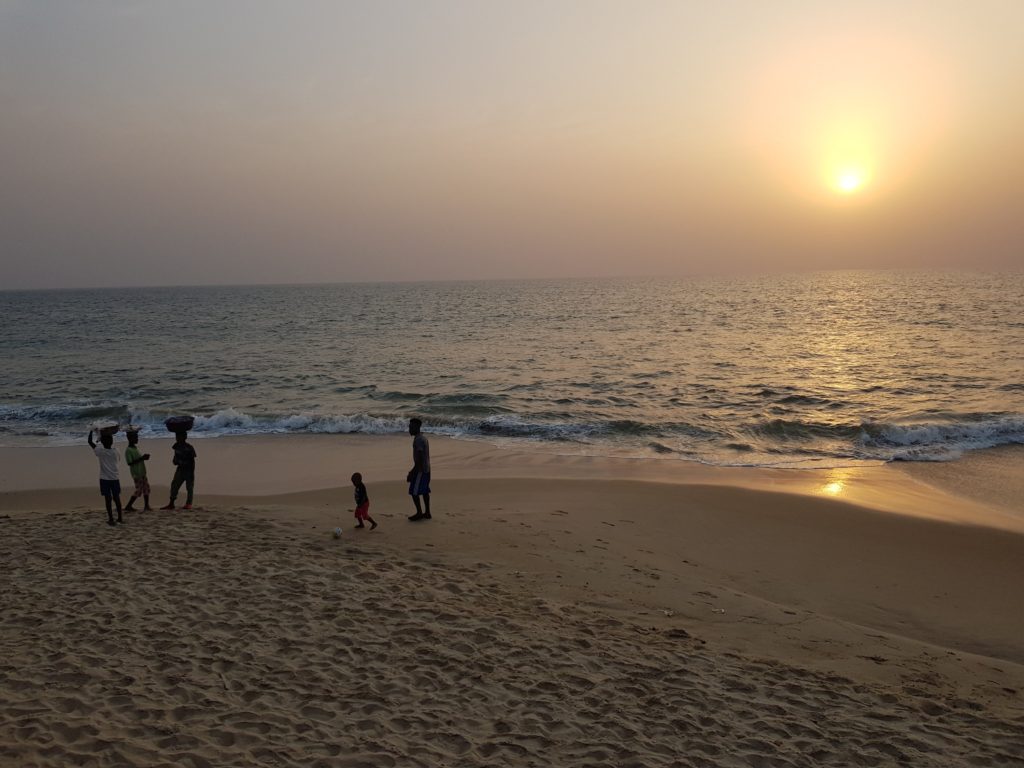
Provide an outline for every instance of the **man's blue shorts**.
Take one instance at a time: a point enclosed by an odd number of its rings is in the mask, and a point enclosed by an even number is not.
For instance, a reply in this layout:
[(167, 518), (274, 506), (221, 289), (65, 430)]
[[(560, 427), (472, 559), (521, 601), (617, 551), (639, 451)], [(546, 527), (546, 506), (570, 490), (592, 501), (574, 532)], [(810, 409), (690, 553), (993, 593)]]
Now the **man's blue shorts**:
[(409, 495), (415, 496), (420, 495), (430, 495), (430, 472), (427, 473), (419, 473), (415, 474), (410, 482), (409, 489)]
[(113, 496), (120, 496), (121, 490), (119, 480), (107, 480), (100, 478), (100, 487), (101, 495), (105, 498), (109, 498)]

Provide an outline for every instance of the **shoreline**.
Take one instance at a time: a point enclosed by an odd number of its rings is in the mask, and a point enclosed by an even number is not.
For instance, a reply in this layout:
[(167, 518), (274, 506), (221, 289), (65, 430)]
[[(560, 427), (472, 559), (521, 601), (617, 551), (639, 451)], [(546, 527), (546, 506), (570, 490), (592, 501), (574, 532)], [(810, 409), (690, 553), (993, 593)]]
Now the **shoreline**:
[[(812, 498), (828, 498), (886, 512), (1024, 532), (1024, 445), (993, 448), (946, 463), (895, 462), (881, 465), (826, 469), (780, 469), (753, 467), (721, 467), (674, 459), (620, 458), (550, 453), (529, 446), (506, 448), (483, 442), (430, 435), (435, 482), (469, 479), (623, 480), (690, 485), (707, 485), (789, 493)], [(231, 436), (197, 441), (197, 495), (262, 496), (346, 487), (350, 473), (361, 471), (368, 484), (402, 479), (411, 463), (409, 437), (393, 435), (290, 435)], [(0, 447), (0, 507), (12, 508), (12, 493), (95, 487), (95, 457), (82, 446), (34, 446)], [(170, 441), (142, 441), (143, 452), (150, 451), (149, 476), (155, 495), (164, 492), (174, 471), (170, 463)], [(130, 494), (130, 475), (121, 461), (122, 488)], [(123, 439), (114, 441), (120, 454), (125, 446)]]

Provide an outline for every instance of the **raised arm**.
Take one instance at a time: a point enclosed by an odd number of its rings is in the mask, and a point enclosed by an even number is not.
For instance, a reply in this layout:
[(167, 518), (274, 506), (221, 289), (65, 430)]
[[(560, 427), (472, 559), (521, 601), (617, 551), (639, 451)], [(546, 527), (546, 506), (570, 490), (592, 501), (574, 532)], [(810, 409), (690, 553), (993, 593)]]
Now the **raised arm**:
[(91, 449), (95, 449), (96, 445), (93, 439), (93, 430), (90, 430), (88, 434), (88, 443)]

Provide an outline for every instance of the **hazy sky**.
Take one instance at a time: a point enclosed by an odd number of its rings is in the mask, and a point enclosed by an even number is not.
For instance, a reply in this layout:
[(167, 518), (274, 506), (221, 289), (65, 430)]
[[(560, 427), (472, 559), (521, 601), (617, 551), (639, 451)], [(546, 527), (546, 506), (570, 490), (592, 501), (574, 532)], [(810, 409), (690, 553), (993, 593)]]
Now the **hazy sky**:
[(892, 266), (1020, 268), (1024, 263), (1024, 6), (1022, 0), (614, 2), (488, 2), (120, 1), (0, 0), (0, 288), (666, 274)]

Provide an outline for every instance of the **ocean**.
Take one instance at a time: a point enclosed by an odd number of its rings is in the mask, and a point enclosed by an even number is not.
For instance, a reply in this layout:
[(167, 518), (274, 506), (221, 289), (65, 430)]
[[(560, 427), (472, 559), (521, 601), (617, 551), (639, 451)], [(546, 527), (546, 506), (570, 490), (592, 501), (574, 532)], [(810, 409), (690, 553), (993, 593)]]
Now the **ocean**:
[(161, 424), (168, 415), (195, 414), (194, 438), (269, 433), (401, 433), (413, 414), (425, 420), (425, 432), (506, 445), (529, 445), (553, 452), (690, 460), (716, 465), (830, 467), (897, 460), (946, 462), (974, 449), (1024, 442), (1024, 274), (855, 271), (722, 279), (631, 279), (72, 290), (0, 292), (0, 445), (61, 444), (83, 440), (91, 424), (109, 419), (142, 425), (145, 438), (167, 436)]

